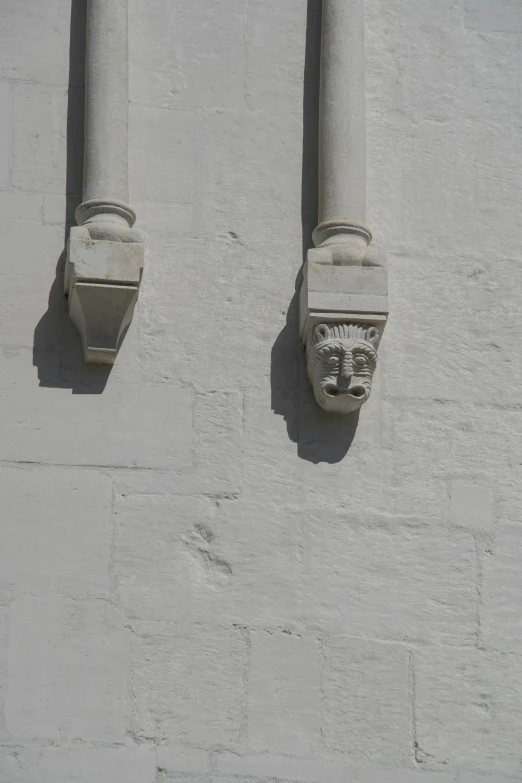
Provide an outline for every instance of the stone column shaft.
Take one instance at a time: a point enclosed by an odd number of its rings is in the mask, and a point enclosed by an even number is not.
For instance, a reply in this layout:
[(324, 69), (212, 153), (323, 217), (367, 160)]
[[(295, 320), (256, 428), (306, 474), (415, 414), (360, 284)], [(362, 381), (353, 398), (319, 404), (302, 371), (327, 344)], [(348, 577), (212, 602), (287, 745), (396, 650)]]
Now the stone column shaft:
[(88, 0), (87, 9), (86, 72), (85, 97), (85, 141), (83, 197), (85, 201), (97, 198), (112, 198), (125, 203), (128, 199), (128, 41), (127, 0)]
[(123, 335), (132, 318), (143, 269), (144, 249), (141, 235), (134, 229), (135, 215), (128, 203), (128, 37), (127, 0), (87, 0), (85, 135), (83, 200), (75, 212), (78, 225), (70, 230), (65, 279), (65, 287), (69, 300), (69, 315), (80, 333), (85, 361), (92, 364), (112, 364), (115, 360)]
[(325, 241), (342, 242), (346, 236), (361, 233), (366, 247), (371, 237), (366, 228), (366, 142), (365, 109), (364, 12), (363, 0), (323, 0), (322, 27), (319, 150), (319, 224), (313, 236), (316, 247)]

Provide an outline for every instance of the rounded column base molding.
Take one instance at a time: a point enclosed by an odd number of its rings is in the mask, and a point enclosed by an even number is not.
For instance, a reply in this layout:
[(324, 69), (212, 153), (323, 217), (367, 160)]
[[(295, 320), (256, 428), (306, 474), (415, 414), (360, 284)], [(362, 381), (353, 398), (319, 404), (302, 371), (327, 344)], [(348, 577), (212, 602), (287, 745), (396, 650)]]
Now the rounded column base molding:
[(314, 231), (312, 236), (315, 247), (325, 244), (339, 243), (346, 242), (348, 237), (362, 240), (366, 247), (371, 243), (372, 235), (370, 229), (363, 225), (355, 223), (349, 222), (343, 219), (337, 218), (324, 221), (319, 224)]

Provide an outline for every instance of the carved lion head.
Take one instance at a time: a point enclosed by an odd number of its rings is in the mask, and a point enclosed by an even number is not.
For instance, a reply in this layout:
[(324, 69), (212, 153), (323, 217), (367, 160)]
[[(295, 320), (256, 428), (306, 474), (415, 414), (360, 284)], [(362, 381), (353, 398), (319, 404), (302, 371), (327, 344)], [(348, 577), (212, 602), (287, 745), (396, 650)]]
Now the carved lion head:
[(336, 322), (318, 324), (312, 330), (307, 346), (307, 368), (316, 401), (325, 411), (340, 414), (347, 414), (361, 407), (370, 395), (373, 375), (376, 367), (377, 359), (376, 348), (380, 338), (379, 332), (375, 327), (351, 323)]

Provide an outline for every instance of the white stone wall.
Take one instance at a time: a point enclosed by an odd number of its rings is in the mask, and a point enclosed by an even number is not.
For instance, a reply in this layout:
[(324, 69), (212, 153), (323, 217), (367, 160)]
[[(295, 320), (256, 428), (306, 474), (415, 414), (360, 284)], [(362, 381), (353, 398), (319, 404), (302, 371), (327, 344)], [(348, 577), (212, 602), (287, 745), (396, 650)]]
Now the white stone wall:
[(62, 293), (65, 222), (78, 202), (81, 188), (82, 0), (59, 0), (3, 0), (0, 9), (0, 783), (124, 783), (282, 781), (329, 783), (497, 783), (522, 779), (522, 466), (522, 230), (521, 3), (516, 0), (366, 0), (369, 223), (389, 254), (391, 316), (380, 351), (381, 367), (357, 428), (324, 418), (311, 397), (297, 338), (296, 282), (316, 216), (315, 107), (317, 87), (318, 2), (302, 0), (130, 0), (130, 198), (146, 238), (146, 273), (135, 317), (111, 375), (83, 369), (77, 335), (65, 314)]

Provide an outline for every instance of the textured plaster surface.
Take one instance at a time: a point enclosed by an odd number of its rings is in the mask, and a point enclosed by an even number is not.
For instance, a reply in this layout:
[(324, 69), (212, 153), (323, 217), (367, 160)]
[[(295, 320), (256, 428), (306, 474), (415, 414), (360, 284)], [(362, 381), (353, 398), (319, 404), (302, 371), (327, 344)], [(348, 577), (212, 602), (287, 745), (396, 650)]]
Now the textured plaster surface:
[(520, 732), (522, 716), (522, 498), (521, 321), (522, 153), (520, 4), (511, 0), (365, 0), (368, 174), (368, 222), (389, 255), (390, 311), (371, 394), (357, 421), (340, 423), (323, 415), (312, 396), (298, 339), (297, 277), (317, 220), (315, 146), (319, 16), (316, 0), (129, 0), (130, 71), (129, 146), (130, 196), (146, 238), (146, 270), (134, 319), (112, 372), (86, 370), (62, 299), (65, 228), (81, 198), (82, 2), (5, 0), (0, 10), (0, 783), (273, 783), (505, 783), (522, 779)]

